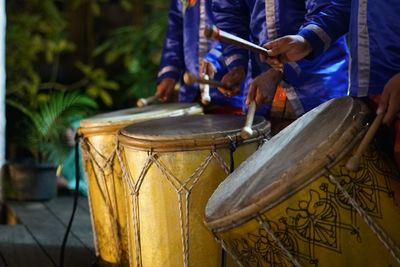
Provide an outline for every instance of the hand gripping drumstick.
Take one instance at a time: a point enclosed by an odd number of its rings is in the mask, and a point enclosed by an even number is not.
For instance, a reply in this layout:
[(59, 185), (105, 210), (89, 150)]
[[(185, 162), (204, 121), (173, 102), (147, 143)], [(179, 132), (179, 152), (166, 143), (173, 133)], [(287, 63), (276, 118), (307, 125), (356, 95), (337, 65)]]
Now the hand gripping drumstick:
[(147, 98), (142, 98), (138, 99), (136, 104), (137, 104), (138, 107), (142, 107), (153, 104), (158, 101), (156, 96), (152, 96)]
[(210, 85), (214, 87), (222, 87), (227, 89), (231, 89), (232, 87), (226, 84), (219, 81), (211, 80), (203, 78), (198, 77), (195, 75), (191, 73), (187, 72), (185, 72), (183, 78), (185, 84), (190, 85), (195, 83), (206, 84)]
[(346, 168), (351, 171), (357, 171), (359, 167), (359, 161), (363, 153), (365, 152), (380, 126), (382, 122), (385, 113), (380, 113), (382, 114), (378, 114), (369, 128), (367, 132), (353, 156), (348, 160), (346, 164)]
[(214, 25), (213, 26), (205, 28), (204, 33), (207, 38), (210, 38), (218, 40), (222, 42), (234, 45), (238, 47), (244, 48), (256, 53), (262, 54), (268, 56), (269, 56), (269, 52), (271, 51), (265, 48), (254, 44), (246, 40), (221, 30)]
[(252, 136), (253, 132), (252, 127), (254, 117), (256, 109), (256, 105), (255, 101), (252, 101), (249, 106), (249, 107), (246, 119), (245, 125), (242, 129), (240, 134), (243, 139), (246, 139)]

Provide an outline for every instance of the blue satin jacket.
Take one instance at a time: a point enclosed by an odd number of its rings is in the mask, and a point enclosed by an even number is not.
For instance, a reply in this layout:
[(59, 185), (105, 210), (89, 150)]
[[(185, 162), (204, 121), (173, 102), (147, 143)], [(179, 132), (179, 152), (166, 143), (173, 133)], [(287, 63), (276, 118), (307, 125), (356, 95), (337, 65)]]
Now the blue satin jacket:
[(336, 0), (334, 5), (313, 19), (308, 26), (303, 29), (299, 34), (306, 38), (310, 43), (314, 50), (313, 55), (317, 56), (323, 52), (326, 48), (330, 47), (331, 43), (341, 35), (349, 31), (350, 37), (350, 48), (352, 58), (350, 95), (355, 96), (364, 97), (363, 96), (380, 94), (383, 90), (385, 85), (391, 77), (400, 72), (400, 2), (397, 0), (367, 0), (363, 1), (357, 0)]
[[(261, 46), (269, 41), (288, 34), (296, 34), (323, 9), (329, 7), (332, 3), (327, 0), (307, 0), (303, 1), (297, 0), (215, 0), (212, 4), (213, 15), (217, 25), (220, 29), (249, 40)], [(295, 63), (285, 64), (284, 75), (287, 83), (283, 83), (287, 96), (298, 116), (299, 115), (330, 99), (347, 94), (348, 82), (348, 52), (344, 37), (340, 38), (328, 48), (327, 52), (310, 60), (303, 60)], [(251, 62), (249, 69), (252, 79), (264, 71), (270, 67), (261, 63), (258, 55), (250, 54), (246, 50), (229, 45), (223, 45), (223, 51), (228, 69), (241, 65), (246, 66), (250, 56)]]
[[(179, 99), (180, 102), (192, 102), (196, 101), (200, 93), (200, 88), (198, 84), (190, 86), (184, 84), (182, 80), (182, 76), (185, 70), (197, 75), (199, 74), (199, 65), (202, 58), (205, 58), (214, 65), (217, 72), (214, 79), (219, 80), (226, 72), (226, 67), (221, 52), (221, 47), (219, 44), (206, 39), (204, 35), (204, 27), (213, 23), (213, 19), (211, 11), (211, 1), (207, 0), (186, 1), (182, 0), (172, 0), (168, 15), (168, 25), (167, 34), (164, 43), (163, 51), (158, 76), (158, 82), (167, 77), (171, 77), (180, 82)], [(224, 96), (215, 88), (210, 88), (211, 103), (219, 105), (227, 105), (235, 107), (242, 107), (243, 96), (242, 93), (237, 96), (229, 98)]]

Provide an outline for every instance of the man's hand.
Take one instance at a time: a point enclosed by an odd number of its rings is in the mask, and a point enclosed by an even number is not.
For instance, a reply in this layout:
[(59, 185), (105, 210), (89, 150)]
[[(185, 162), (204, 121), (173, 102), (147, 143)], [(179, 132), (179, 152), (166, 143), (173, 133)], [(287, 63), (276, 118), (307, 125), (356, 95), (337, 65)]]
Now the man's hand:
[(245, 78), (245, 70), (243, 66), (237, 66), (230, 71), (226, 74), (224, 76), (220, 81), (230, 87), (230, 89), (219, 87), (218, 88), (219, 91), (226, 96), (232, 96), (236, 95), (240, 92), (241, 86), (242, 83)]
[(199, 72), (201, 77), (203, 77), (207, 74), (210, 79), (213, 79), (216, 71), (213, 65), (213, 64), (208, 61), (204, 59), (202, 59), (200, 65), (200, 70)]
[(164, 79), (157, 85), (156, 92), (156, 97), (162, 102), (166, 102), (170, 101), (172, 96), (173, 92), (176, 82), (176, 80), (168, 77)]
[(261, 74), (254, 79), (251, 84), (249, 90), (246, 100), (246, 104), (249, 105), (253, 99), (257, 103), (255, 104), (260, 105), (266, 103), (272, 102), (278, 85), (284, 75), (281, 72), (274, 69), (269, 69), (269, 70)]
[(302, 59), (308, 55), (312, 52), (312, 48), (310, 44), (302, 36), (298, 35), (288, 35), (283, 37), (279, 38), (265, 44), (263, 45), (266, 49), (270, 50), (269, 56), (261, 55), (261, 61), (271, 65), (274, 69), (279, 70), (283, 69), (283, 64), (287, 62), (297, 61)]
[(391, 78), (386, 84), (383, 91), (378, 107), (377, 112), (379, 114), (383, 112), (387, 112), (386, 113), (383, 119), (383, 123), (390, 125), (394, 122), (397, 116), (399, 116), (400, 110), (400, 72)]

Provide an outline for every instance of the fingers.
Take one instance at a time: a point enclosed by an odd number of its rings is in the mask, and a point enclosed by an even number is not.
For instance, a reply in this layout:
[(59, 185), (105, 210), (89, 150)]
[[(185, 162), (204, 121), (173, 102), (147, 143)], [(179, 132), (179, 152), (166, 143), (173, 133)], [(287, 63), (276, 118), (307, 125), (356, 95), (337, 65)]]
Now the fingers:
[(205, 60), (202, 60), (200, 66), (200, 71), (199, 69), (200, 76), (202, 76), (206, 74), (207, 74), (208, 70), (208, 68), (209, 62)]
[(230, 89), (227, 89), (223, 87), (219, 87), (217, 88), (224, 96), (231, 97), (237, 95), (240, 90), (240, 85), (232, 85), (227, 83), (228, 86), (230, 86)]
[(164, 78), (158, 85), (156, 91), (156, 96), (158, 99), (158, 100), (162, 102), (166, 102), (170, 100), (176, 81), (174, 79), (170, 78)]
[(272, 98), (268, 95), (270, 94), (264, 94), (262, 87), (262, 85), (259, 85), (256, 80), (255, 82), (253, 81), (250, 86), (249, 89), (246, 100), (246, 105), (250, 105), (250, 104), (253, 100), (256, 102), (257, 106), (261, 105), (265, 103), (268, 103), (272, 101)]
[(202, 77), (207, 74), (211, 79), (213, 78), (216, 71), (215, 70), (213, 64), (208, 61), (203, 59), (200, 64), (200, 66), (199, 73), (201, 77)]
[[(399, 90), (393, 90), (389, 96), (385, 95), (385, 99), (383, 99), (382, 107), (381, 109), (387, 108), (386, 109), (386, 113), (383, 119), (383, 123), (391, 126), (398, 116), (400, 112), (400, 87)], [(382, 96), (383, 98), (383, 93)], [(382, 98), (381, 101), (382, 103)]]
[(269, 57), (276, 57), (281, 54), (285, 53), (288, 49), (287, 46), (288, 38), (286, 37), (282, 37), (274, 40), (265, 44), (263, 47), (269, 50)]
[(383, 123), (386, 124), (391, 125), (400, 111), (400, 73), (392, 77), (386, 84), (382, 93), (380, 101), (378, 106), (377, 113), (378, 114), (385, 112), (386, 113), (383, 119)]
[(228, 97), (233, 96), (239, 93), (241, 88), (242, 82), (244, 79), (245, 74), (244, 67), (240, 66), (237, 66), (226, 74), (225, 74), (221, 80), (222, 83), (228, 85), (229, 89), (221, 87), (218, 87), (218, 90), (223, 94)]

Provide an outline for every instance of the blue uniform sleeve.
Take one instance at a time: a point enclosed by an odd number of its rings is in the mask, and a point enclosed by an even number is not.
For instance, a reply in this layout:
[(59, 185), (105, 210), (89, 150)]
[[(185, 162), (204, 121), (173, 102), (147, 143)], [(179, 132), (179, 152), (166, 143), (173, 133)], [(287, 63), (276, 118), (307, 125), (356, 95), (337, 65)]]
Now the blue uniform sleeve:
[(171, 3), (168, 15), (168, 22), (166, 38), (165, 38), (159, 71), (157, 77), (157, 82), (159, 82), (163, 79), (167, 77), (173, 78), (178, 81), (180, 77), (185, 68), (183, 46), (183, 17), (182, 6), (181, 1), (177, 0), (172, 0)]
[[(217, 1), (212, 1), (212, 10), (216, 26), (220, 29), (236, 36), (249, 40), (250, 34), (249, 26), (250, 20), (250, 14), (247, 5), (241, 0), (219, 0)], [(222, 47), (226, 65), (229, 70), (240, 65), (247, 69), (248, 61), (248, 51), (228, 44), (222, 44)]]
[(219, 42), (215, 42), (212, 48), (204, 57), (205, 60), (212, 64), (213, 67), (216, 74), (220, 74), (226, 70), (225, 60), (224, 59), (222, 51), (222, 44)]
[(306, 39), (313, 48), (312, 58), (319, 55), (328, 49), (332, 43), (348, 32), (349, 28), (351, 5), (352, 0), (306, 0), (306, 6), (307, 12), (306, 17), (306, 21), (303, 25), (298, 34)]

